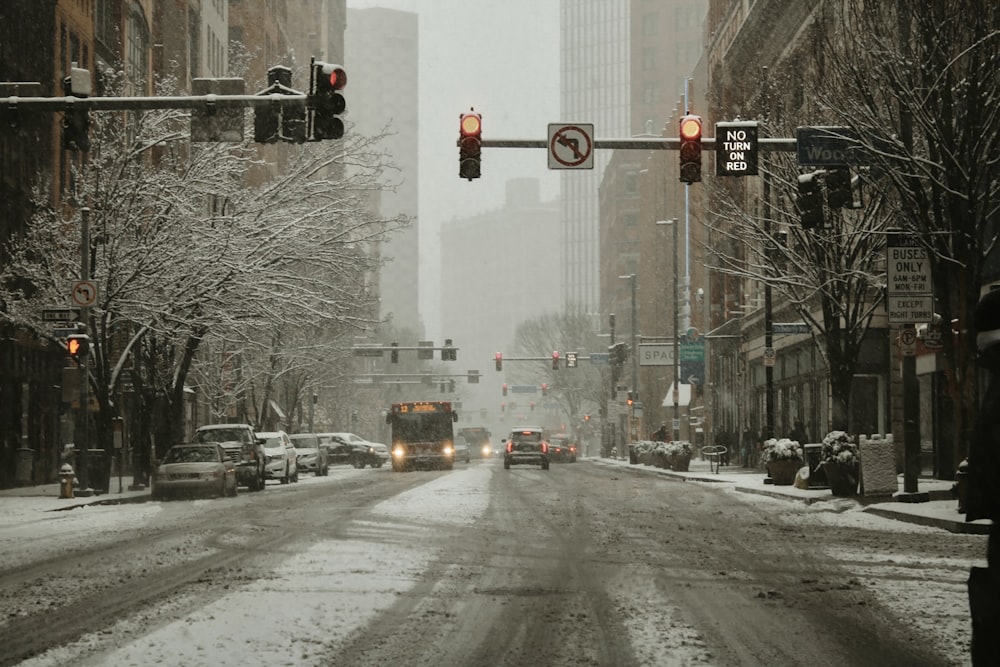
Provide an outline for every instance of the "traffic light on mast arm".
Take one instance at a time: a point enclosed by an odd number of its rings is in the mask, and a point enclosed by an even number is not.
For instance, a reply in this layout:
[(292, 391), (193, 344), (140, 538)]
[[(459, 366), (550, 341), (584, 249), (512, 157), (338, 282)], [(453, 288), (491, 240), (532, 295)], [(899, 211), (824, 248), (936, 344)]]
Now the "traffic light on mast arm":
[(798, 196), (796, 202), (800, 215), (801, 224), (804, 229), (809, 229), (823, 226), (824, 222), (823, 204), (820, 192), (819, 175), (815, 173), (802, 174), (798, 175)]
[(312, 140), (340, 139), (344, 133), (344, 124), (340, 116), (346, 109), (346, 100), (340, 91), (347, 85), (347, 75), (342, 66), (313, 60), (312, 67), (312, 87), (308, 105), (313, 111)]
[(495, 367), (496, 371), (502, 371), (502, 352), (495, 352)]
[(701, 181), (702, 135), (702, 120), (700, 116), (688, 114), (681, 118), (679, 123), (680, 145), (680, 162), (679, 175), (680, 181), (690, 184)]
[(559, 370), (560, 353), (557, 351), (552, 351), (552, 370)]
[(459, 172), (460, 178), (471, 180), (481, 178), (481, 137), (482, 129), (481, 125), (482, 115), (471, 111), (460, 115), (460, 135), (459, 139), (460, 157), (460, 167)]
[[(62, 126), (62, 149), (86, 152), (90, 149), (89, 130), (90, 121), (88, 112), (68, 103), (63, 115)], [(86, 98), (91, 95), (91, 78), (88, 70), (76, 67), (74, 62), (70, 74), (62, 80), (65, 97)]]

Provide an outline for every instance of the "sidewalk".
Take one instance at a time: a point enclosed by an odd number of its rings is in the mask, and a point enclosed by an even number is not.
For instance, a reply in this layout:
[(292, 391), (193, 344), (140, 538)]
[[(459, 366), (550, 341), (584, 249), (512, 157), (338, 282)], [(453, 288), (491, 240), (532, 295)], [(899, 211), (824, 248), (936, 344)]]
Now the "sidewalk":
[(77, 495), (73, 498), (60, 498), (60, 483), (16, 487), (7, 489), (0, 489), (0, 508), (4, 507), (9, 499), (18, 499), (18, 506), (23, 509), (29, 506), (38, 511), (67, 510), (87, 505), (109, 505), (136, 502), (144, 502), (150, 498), (150, 489), (132, 490), (128, 488), (132, 481), (131, 475), (123, 479), (120, 493), (117, 476), (111, 479), (109, 493), (84, 496)]
[[(989, 520), (965, 522), (965, 515), (958, 513), (958, 501), (951, 494), (952, 481), (923, 478), (918, 480), (918, 492), (927, 494), (931, 500), (924, 502), (903, 502), (892, 496), (841, 498), (833, 496), (829, 489), (800, 489), (793, 486), (778, 486), (764, 483), (767, 476), (762, 471), (731, 466), (722, 466), (716, 473), (707, 460), (692, 458), (688, 472), (677, 472), (639, 464), (629, 464), (627, 460), (589, 457), (588, 461), (609, 465), (625, 467), (638, 472), (661, 475), (699, 482), (732, 484), (737, 492), (757, 494), (808, 504), (828, 502), (853, 502), (862, 507), (865, 512), (894, 520), (940, 528), (956, 533), (988, 534), (991, 524)], [(899, 493), (903, 493), (903, 476), (899, 475)]]

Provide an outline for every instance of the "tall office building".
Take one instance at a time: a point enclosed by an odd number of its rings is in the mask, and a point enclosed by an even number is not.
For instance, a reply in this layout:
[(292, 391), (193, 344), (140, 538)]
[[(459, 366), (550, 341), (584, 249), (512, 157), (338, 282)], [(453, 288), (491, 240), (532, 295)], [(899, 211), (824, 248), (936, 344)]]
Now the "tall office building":
[[(560, 13), (561, 43), (560, 69), (561, 79), (560, 122), (594, 123), (596, 137), (627, 137), (630, 133), (630, 103), (629, 0), (562, 0)], [(598, 189), (611, 153), (605, 151), (595, 151), (594, 169), (574, 169), (564, 171), (561, 183), (561, 258), (564, 305), (596, 312), (599, 304), (599, 212)]]
[(419, 275), (418, 249), (419, 245), (418, 206), (418, 16), (414, 13), (379, 8), (351, 9), (347, 10), (346, 53), (344, 65), (349, 75), (349, 82), (345, 92), (348, 108), (347, 117), (355, 132), (372, 136), (388, 125), (391, 133), (382, 144), (398, 171), (388, 171), (386, 175), (396, 183), (395, 192), (382, 192), (380, 199), (380, 214), (386, 218), (402, 214), (409, 216), (413, 222), (407, 229), (394, 233), (381, 247), (381, 255), (385, 262), (379, 277), (380, 319), (391, 316), (394, 326), (422, 331), (418, 313)]

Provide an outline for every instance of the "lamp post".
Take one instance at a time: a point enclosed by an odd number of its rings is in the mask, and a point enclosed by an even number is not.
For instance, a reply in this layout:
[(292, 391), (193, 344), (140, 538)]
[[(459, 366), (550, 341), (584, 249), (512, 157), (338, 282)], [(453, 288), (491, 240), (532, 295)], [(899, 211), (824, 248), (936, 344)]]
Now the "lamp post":
[(678, 286), (678, 249), (679, 245), (678, 232), (679, 226), (677, 218), (669, 220), (657, 221), (656, 225), (669, 225), (673, 227), (673, 344), (674, 369), (673, 388), (672, 394), (673, 404), (672, 424), (673, 438), (675, 442), (680, 439), (679, 400), (679, 378), (680, 374), (679, 355), (679, 321)]

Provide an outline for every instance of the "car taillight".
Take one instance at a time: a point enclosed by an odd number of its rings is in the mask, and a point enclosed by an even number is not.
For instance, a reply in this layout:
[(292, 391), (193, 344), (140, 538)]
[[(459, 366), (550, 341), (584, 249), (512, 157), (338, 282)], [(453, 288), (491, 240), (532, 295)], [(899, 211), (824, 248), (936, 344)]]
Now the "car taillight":
[(513, 451), (513, 443), (509, 441), (508, 442), (506, 446), (506, 450), (508, 453)]
[(575, 446), (569, 446), (571, 447), (569, 449), (571, 453), (575, 453), (576, 449)]
[(542, 452), (547, 454), (549, 448), (548, 443), (542, 441), (541, 446)]

